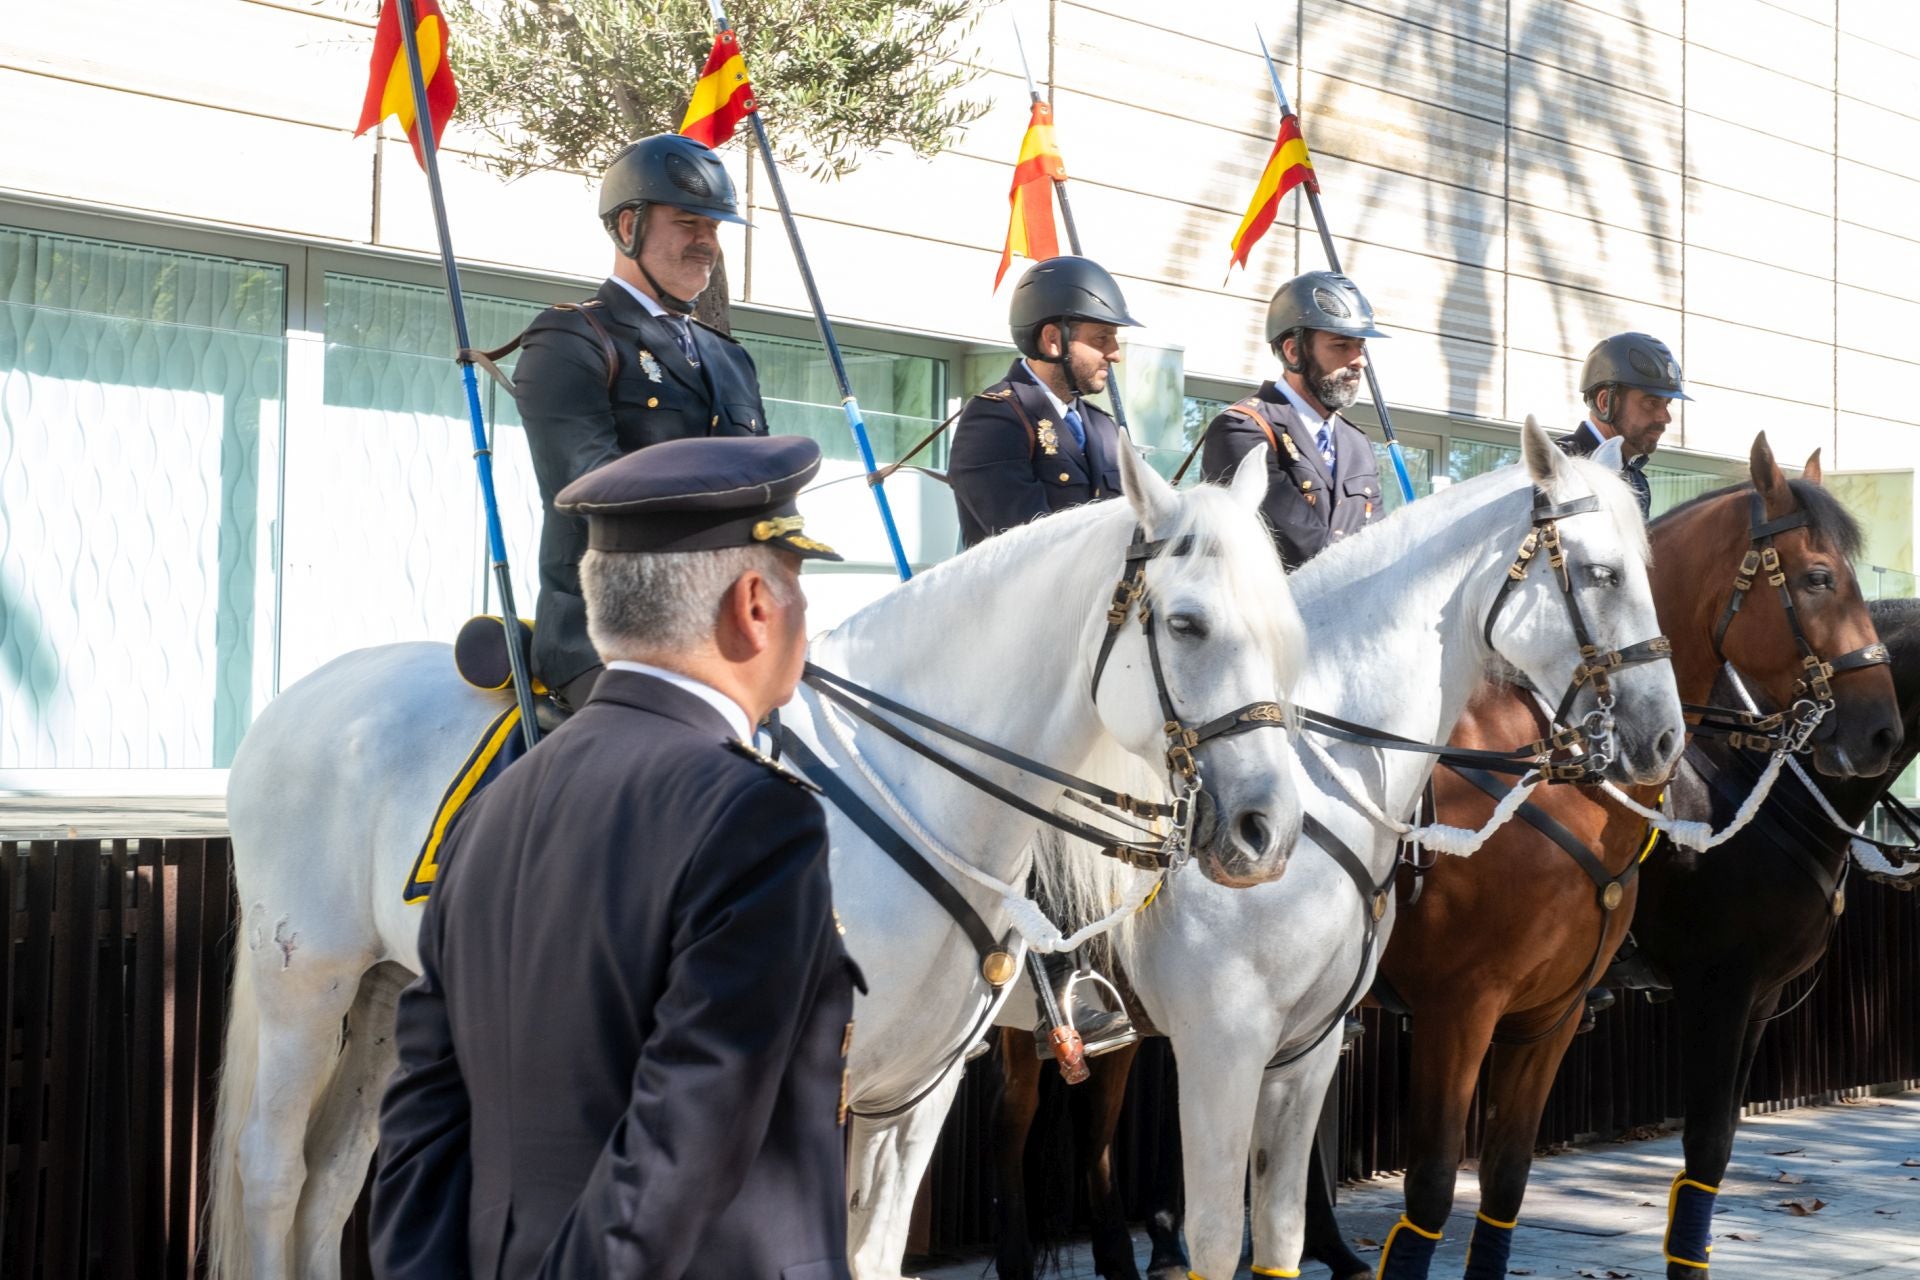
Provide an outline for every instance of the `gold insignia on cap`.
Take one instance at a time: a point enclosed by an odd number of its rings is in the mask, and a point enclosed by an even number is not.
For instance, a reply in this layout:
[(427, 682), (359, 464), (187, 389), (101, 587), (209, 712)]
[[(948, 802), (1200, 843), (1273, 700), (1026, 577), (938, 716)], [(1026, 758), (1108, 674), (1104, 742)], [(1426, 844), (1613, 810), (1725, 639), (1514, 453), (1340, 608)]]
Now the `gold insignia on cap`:
[(799, 534), (789, 534), (782, 540), (793, 549), (833, 554), (833, 548)]
[(752, 535), (756, 541), (768, 541), (796, 533), (804, 527), (804, 517), (796, 515), (765, 519), (758, 522), (753, 526)]

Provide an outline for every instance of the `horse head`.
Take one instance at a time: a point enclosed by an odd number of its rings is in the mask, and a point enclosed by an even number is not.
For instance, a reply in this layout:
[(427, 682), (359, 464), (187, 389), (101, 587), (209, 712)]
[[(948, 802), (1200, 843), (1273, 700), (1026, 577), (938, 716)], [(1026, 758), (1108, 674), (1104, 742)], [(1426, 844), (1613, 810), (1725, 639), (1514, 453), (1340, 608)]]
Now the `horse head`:
[[(1784, 476), (1762, 431), (1753, 441), (1749, 484), (1710, 493), (1667, 514), (1655, 527), (1663, 573), (1662, 614), (1677, 635), (1689, 628), (1698, 641), (1675, 659), (1684, 681), (1709, 685), (1725, 661), (1775, 707), (1825, 706), (1825, 711), (1809, 742), (1816, 769), (1829, 776), (1876, 775), (1884, 770), (1903, 737), (1892, 677), (1852, 564), (1862, 545), (1857, 522), (1821, 484), (1820, 451), (1814, 451), (1798, 480)], [(1676, 561), (1669, 579), (1668, 557)]]
[(1095, 709), (1107, 733), (1131, 754), (1165, 767), (1176, 793), (1187, 793), (1194, 808), (1191, 849), (1207, 877), (1226, 886), (1249, 886), (1279, 877), (1298, 834), (1302, 814), (1285, 737), (1284, 701), (1305, 654), (1305, 631), (1259, 510), (1268, 479), (1264, 444), (1244, 457), (1231, 484), (1177, 491), (1128, 449), (1121, 450), (1122, 483), (1137, 529), (1112, 610), (1087, 633)]
[(1611, 748), (1606, 774), (1618, 781), (1644, 784), (1664, 780), (1679, 756), (1685, 731), (1676, 685), (1658, 624), (1647, 569), (1649, 543), (1631, 489), (1618, 477), (1618, 456), (1603, 454), (1596, 461), (1566, 456), (1531, 417), (1523, 432), (1523, 461), (1533, 485), (1532, 527), (1487, 618), (1483, 635), (1496, 654), (1521, 671), (1546, 698), (1558, 700), (1558, 720), (1587, 730), (1589, 750)]

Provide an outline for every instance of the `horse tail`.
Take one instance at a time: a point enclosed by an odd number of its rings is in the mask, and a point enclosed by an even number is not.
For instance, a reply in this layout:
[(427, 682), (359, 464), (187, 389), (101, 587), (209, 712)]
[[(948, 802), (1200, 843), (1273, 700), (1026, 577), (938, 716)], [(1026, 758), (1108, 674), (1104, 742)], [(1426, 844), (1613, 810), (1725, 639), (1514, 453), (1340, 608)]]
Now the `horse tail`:
[(246, 1280), (250, 1270), (239, 1148), (252, 1106), (259, 1061), (259, 1005), (252, 975), (253, 967), (243, 945), (243, 930), (236, 929), (234, 964), (227, 1025), (217, 1096), (214, 1134), (209, 1160), (209, 1196), (203, 1225), (209, 1280)]

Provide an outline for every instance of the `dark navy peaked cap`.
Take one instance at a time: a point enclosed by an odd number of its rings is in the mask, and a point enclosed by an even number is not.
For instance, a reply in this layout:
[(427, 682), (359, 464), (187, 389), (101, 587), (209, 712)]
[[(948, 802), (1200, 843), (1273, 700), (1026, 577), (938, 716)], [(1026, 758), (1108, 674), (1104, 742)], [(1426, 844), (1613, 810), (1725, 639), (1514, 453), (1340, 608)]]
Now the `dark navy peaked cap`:
[(820, 469), (821, 451), (813, 440), (798, 436), (687, 437), (649, 445), (599, 467), (569, 484), (554, 500), (557, 511), (589, 519), (588, 548), (608, 552), (684, 552), (766, 544), (809, 558), (842, 560), (832, 548), (805, 536), (796, 497)]

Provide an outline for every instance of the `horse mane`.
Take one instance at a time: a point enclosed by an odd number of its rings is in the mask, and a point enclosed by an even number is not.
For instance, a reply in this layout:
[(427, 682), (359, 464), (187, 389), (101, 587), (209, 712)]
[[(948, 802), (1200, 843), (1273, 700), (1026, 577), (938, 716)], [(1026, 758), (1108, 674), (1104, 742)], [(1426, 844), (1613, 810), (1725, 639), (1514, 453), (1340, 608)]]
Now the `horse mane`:
[[(1851, 560), (1859, 556), (1863, 547), (1863, 533), (1856, 519), (1836, 496), (1821, 485), (1799, 478), (1786, 480), (1800, 507), (1809, 514), (1809, 533), (1820, 535), (1842, 555)], [(1654, 523), (1663, 523), (1725, 496), (1753, 492), (1754, 485), (1748, 480), (1714, 490), (1694, 497), (1662, 514)]]

